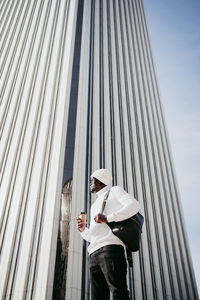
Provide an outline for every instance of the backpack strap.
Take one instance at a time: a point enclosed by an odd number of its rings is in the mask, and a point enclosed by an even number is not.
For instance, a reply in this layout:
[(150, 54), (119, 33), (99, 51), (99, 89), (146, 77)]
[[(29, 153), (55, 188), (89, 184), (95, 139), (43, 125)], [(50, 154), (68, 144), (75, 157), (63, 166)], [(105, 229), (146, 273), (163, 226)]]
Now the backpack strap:
[(102, 205), (101, 212), (102, 215), (104, 210), (106, 203), (107, 198), (108, 199), (110, 191), (110, 188), (105, 195)]

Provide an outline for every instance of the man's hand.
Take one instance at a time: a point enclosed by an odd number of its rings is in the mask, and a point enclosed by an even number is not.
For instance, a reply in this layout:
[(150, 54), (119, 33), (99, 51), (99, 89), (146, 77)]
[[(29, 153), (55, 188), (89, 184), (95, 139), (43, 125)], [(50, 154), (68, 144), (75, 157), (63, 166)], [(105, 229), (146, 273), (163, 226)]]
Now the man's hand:
[(77, 223), (79, 232), (83, 232), (85, 230), (86, 224), (87, 223), (83, 222), (80, 218), (77, 218)]
[(107, 223), (107, 219), (105, 215), (99, 213), (99, 214), (94, 217), (95, 222), (100, 223)]

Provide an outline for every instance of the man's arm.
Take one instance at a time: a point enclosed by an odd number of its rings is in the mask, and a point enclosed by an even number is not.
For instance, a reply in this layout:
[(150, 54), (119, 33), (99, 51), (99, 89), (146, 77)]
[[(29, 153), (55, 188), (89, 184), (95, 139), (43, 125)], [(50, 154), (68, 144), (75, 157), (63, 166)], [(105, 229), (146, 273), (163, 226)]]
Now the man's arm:
[(110, 197), (115, 197), (117, 201), (118, 201), (122, 204), (122, 208), (117, 211), (107, 215), (107, 222), (111, 222), (115, 221), (116, 222), (124, 220), (129, 218), (134, 215), (138, 213), (140, 209), (140, 205), (138, 201), (131, 195), (129, 194), (121, 188), (119, 187), (114, 187), (110, 194)]
[(83, 232), (84, 231), (86, 227), (86, 223), (82, 221), (82, 219), (81, 218), (77, 218), (77, 224), (79, 232)]
[(78, 230), (80, 233), (83, 239), (84, 239), (89, 242), (91, 241), (91, 235), (89, 230), (86, 226), (86, 223), (85, 222), (81, 222), (83, 221), (79, 218), (77, 218), (77, 222)]
[(100, 213), (98, 214), (94, 217), (95, 222), (98, 223), (107, 223), (107, 217), (103, 214)]

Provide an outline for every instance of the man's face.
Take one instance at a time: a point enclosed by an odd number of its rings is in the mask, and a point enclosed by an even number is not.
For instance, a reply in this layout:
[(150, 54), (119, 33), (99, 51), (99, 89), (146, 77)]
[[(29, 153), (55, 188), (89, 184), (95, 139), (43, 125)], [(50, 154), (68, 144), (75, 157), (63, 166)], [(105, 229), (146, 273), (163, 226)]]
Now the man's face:
[(97, 185), (95, 183), (95, 178), (91, 178), (90, 187), (90, 189), (91, 193), (95, 193), (97, 190)]

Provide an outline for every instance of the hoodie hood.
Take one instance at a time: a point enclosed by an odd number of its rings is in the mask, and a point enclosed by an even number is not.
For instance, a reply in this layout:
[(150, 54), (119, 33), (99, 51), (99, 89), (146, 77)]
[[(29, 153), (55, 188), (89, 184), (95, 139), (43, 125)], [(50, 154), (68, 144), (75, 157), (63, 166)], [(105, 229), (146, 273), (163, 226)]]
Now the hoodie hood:
[(100, 169), (96, 170), (96, 171), (92, 173), (91, 177), (93, 178), (93, 177), (97, 179), (103, 183), (107, 186), (111, 186), (112, 184), (112, 176), (109, 170), (107, 169)]

